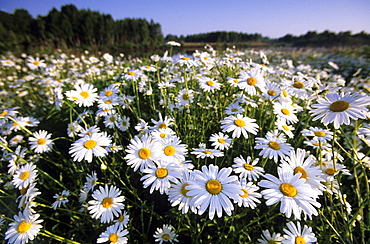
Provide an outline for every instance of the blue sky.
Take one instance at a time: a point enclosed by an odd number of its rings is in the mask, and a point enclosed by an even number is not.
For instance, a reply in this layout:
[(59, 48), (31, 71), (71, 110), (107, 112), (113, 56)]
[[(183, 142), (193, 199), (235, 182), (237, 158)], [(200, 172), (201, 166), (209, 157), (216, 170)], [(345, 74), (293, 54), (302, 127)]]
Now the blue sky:
[(308, 31), (314, 31), (321, 32), (325, 30), (329, 30), (334, 32), (349, 31), (356, 33), (363, 31), (370, 33), (370, 0), (249, 0), (155, 0), (47, 0), (0, 0), (0, 10), (11, 13), (18, 8), (24, 8), (34, 17), (40, 15), (44, 16), (54, 7), (59, 10), (62, 5), (73, 4), (79, 9), (88, 9), (111, 15), (114, 19), (135, 18), (144, 18), (161, 24), (163, 34), (185, 35), (203, 33), (214, 31), (233, 31), (247, 33), (258, 33), (271, 38), (281, 37), (287, 34), (299, 35), (304, 34)]

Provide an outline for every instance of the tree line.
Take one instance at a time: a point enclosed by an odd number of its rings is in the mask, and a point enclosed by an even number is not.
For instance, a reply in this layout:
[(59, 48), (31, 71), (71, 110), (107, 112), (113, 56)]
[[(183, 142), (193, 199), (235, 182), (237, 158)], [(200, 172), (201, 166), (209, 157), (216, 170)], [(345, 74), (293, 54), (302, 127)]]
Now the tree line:
[(45, 16), (38, 16), (34, 18), (24, 9), (16, 9), (12, 14), (0, 10), (0, 51), (26, 51), (38, 50), (42, 47), (52, 49), (88, 49), (92, 48), (99, 49), (112, 49), (125, 48), (150, 47), (163, 45), (164, 39), (160, 24), (156, 23), (152, 20), (126, 18), (121, 20), (114, 20), (110, 14), (100, 14), (99, 12), (84, 9), (78, 10), (74, 5), (70, 4), (61, 7), (60, 11), (54, 8)]
[(165, 41), (208, 43), (222, 43), (241, 44), (251, 42), (261, 42), (275, 46), (319, 47), (338, 46), (355, 46), (370, 45), (370, 35), (364, 31), (353, 35), (350, 31), (336, 33), (328, 31), (320, 33), (310, 31), (303, 35), (295, 36), (288, 34), (281, 38), (271, 39), (258, 33), (250, 34), (235, 32), (218, 31), (184, 36), (169, 35), (163, 36), (160, 24), (152, 20), (127, 18), (119, 20), (114, 20), (111, 15), (83, 9), (77, 9), (73, 4), (62, 6), (60, 11), (54, 8), (45, 16), (38, 16), (34, 18), (24, 9), (16, 9), (12, 14), (0, 10), (0, 54), (7, 51), (20, 52), (44, 52), (48, 50), (52, 51), (56, 49), (89, 50), (103, 50), (112, 51), (126, 49), (149, 49), (158, 48), (164, 45)]

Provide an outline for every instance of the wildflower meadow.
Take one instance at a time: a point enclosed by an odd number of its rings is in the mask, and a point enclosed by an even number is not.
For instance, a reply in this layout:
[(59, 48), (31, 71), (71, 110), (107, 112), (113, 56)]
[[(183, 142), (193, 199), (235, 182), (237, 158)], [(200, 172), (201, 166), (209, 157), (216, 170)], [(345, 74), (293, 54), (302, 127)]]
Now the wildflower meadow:
[(68, 54), (59, 50), (52, 54), (22, 54), (18, 56), (9, 53), (0, 57), (0, 142), (1, 156), (0, 221), (1, 237), (8, 243), (254, 243), (344, 243), (366, 244), (370, 237), (369, 189), (370, 103), (370, 60), (360, 52), (341, 50), (305, 49), (297, 50), (239, 50), (235, 48), (215, 49), (209, 45), (191, 53), (173, 54), (173, 48), (181, 43), (168, 42), (166, 52), (146, 57), (127, 57), (123, 54), (97, 53)]

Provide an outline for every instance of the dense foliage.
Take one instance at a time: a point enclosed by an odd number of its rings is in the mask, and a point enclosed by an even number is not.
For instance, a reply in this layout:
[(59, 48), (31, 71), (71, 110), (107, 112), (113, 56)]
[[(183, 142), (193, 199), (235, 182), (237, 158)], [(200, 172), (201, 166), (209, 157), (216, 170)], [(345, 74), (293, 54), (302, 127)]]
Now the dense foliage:
[(39, 47), (52, 50), (60, 48), (65, 49), (108, 49), (113, 50), (118, 48), (151, 47), (160, 45), (164, 42), (160, 24), (156, 23), (152, 20), (149, 22), (144, 19), (134, 19), (128, 18), (120, 20), (114, 20), (111, 15), (83, 9), (79, 10), (73, 5), (66, 5), (61, 7), (60, 11), (54, 8), (45, 16), (39, 16), (35, 19), (29, 14), (27, 10), (21, 9), (15, 10), (13, 14), (2, 11), (0, 11), (0, 53), (8, 50), (29, 52), (34, 50), (41, 51)]

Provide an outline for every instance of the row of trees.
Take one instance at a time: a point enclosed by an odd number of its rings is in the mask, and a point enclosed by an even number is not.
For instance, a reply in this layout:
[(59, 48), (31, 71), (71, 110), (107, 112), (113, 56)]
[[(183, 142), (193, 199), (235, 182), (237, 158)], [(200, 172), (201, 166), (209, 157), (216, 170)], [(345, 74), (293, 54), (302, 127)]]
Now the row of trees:
[(21, 9), (15, 10), (13, 14), (2, 11), (0, 11), (0, 51), (10, 50), (29, 51), (41, 47), (45, 47), (53, 49), (60, 48), (83, 49), (88, 48), (105, 49), (126, 48), (145, 47), (162, 45), (164, 40), (160, 24), (142, 19), (132, 19), (128, 18), (114, 21), (110, 14), (101, 14), (97, 11), (85, 10), (83, 9), (79, 10), (73, 5), (64, 5), (60, 11), (54, 8), (45, 16), (39, 16), (35, 19), (29, 14), (27, 10)]
[(229, 43), (252, 42), (262, 41), (263, 39), (267, 39), (261, 36), (261, 34), (250, 34), (234, 32), (218, 31), (214, 32), (211, 32), (191, 35), (183, 36), (178, 37), (174, 35), (170, 35), (166, 36), (166, 40), (171, 40), (187, 42), (206, 42), (204, 43), (218, 42), (225, 43), (223, 42)]
[(310, 31), (303, 35), (298, 36), (294, 36), (290, 34), (288, 34), (281, 38), (277, 39), (277, 43), (282, 44), (282, 43), (287, 44), (294, 46), (301, 47), (311, 46), (316, 47), (345, 46), (357, 46), (370, 45), (370, 34), (365, 32), (364, 31), (353, 35), (350, 31), (335, 33), (327, 30), (319, 34), (315, 31)]

